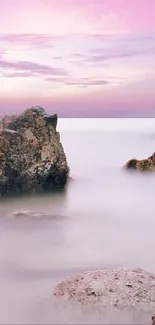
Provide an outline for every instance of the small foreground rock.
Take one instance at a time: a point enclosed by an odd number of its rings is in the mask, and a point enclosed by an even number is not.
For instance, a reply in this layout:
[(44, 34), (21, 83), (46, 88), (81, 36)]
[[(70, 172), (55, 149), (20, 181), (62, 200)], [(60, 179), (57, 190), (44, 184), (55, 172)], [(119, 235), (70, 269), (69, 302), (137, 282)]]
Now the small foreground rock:
[(139, 160), (137, 159), (132, 159), (127, 162), (123, 167), (125, 169), (129, 170), (133, 171), (132, 170), (144, 172), (155, 172), (155, 154), (154, 152), (151, 156), (146, 159)]
[(115, 310), (122, 312), (128, 311), (147, 314), (148, 316), (148, 325), (155, 309), (155, 275), (138, 268), (134, 269), (121, 268), (119, 269), (107, 269), (85, 272), (67, 279), (59, 283), (54, 290), (54, 295), (59, 302), (63, 301), (78, 307), (79, 305), (93, 308), (111, 312)]

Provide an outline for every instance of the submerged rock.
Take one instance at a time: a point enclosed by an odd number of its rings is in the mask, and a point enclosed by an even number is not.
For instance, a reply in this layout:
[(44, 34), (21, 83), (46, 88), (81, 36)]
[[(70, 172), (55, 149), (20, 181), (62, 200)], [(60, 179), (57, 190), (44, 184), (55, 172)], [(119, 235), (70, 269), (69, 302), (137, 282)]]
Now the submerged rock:
[(98, 308), (104, 312), (108, 310), (111, 312), (115, 310), (123, 312), (128, 311), (148, 314), (148, 320), (150, 319), (155, 309), (155, 276), (141, 269), (129, 269), (122, 268), (110, 270), (106, 269), (87, 272), (67, 279), (59, 283), (55, 288), (54, 295), (60, 302), (64, 301), (73, 304), (75, 306), (79, 305), (87, 307), (93, 307)]
[(133, 159), (129, 160), (123, 167), (124, 169), (131, 170), (146, 172), (155, 172), (155, 153), (153, 153), (152, 156), (151, 156), (146, 159), (141, 160)]
[(22, 211), (17, 211), (12, 213), (8, 215), (8, 217), (17, 218), (30, 218), (28, 219), (32, 218), (36, 218), (47, 217), (47, 214), (40, 212), (35, 211), (21, 210)]
[(65, 153), (62, 145), (60, 141), (60, 136), (56, 129), (57, 123), (57, 115), (55, 114), (51, 116), (46, 114), (45, 110), (40, 107), (35, 107), (27, 110), (19, 116), (14, 117), (8, 122), (3, 121), (3, 127), (0, 133), (0, 195), (21, 193), (28, 192), (35, 192), (50, 191), (64, 188), (68, 180), (69, 170)]

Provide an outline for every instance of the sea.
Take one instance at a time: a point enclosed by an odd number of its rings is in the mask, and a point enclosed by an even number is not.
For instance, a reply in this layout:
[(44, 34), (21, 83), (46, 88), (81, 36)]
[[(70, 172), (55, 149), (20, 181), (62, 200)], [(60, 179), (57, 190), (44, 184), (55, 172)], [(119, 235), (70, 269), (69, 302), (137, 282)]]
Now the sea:
[(89, 270), (104, 268), (132, 267), (138, 267), (155, 273), (155, 259), (154, 255), (155, 239), (155, 175), (143, 175), (127, 173), (122, 170), (122, 166), (131, 158), (143, 159), (155, 152), (155, 119), (59, 119), (57, 128), (60, 133), (61, 138), (70, 168), (71, 179), (68, 184), (66, 191), (37, 196), (33, 196), (6, 198), (0, 198), (0, 324), (101, 324), (105, 321), (103, 316), (99, 317), (92, 314), (76, 313), (71, 310), (59, 312), (53, 304), (53, 291), (58, 282), (74, 274)]

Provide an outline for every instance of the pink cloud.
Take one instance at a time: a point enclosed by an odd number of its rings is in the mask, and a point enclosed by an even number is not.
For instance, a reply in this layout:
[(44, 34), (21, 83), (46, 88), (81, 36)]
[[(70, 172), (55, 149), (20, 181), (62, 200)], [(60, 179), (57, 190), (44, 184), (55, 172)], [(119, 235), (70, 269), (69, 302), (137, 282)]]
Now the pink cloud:
[(60, 40), (64, 39), (64, 37), (48, 35), (49, 34), (35, 34), (31, 33), (27, 34), (28, 33), (22, 34), (24, 33), (18, 34), (9, 33), (7, 34), (0, 34), (0, 42), (2, 42), (5, 44), (10, 43), (18, 46), (24, 46), (28, 48), (30, 47), (42, 49), (40, 48), (51, 48), (54, 46), (55, 42)]
[[(45, 78), (45, 80), (52, 84), (55, 83), (60, 84), (60, 83), (66, 86), (76, 86), (81, 88), (85, 87), (98, 86), (105, 86), (109, 84), (111, 82), (112, 84), (113, 80), (110, 81), (110, 80), (99, 79), (90, 77), (88, 78), (82, 77), (84, 78), (73, 78), (75, 77), (69, 78), (65, 77), (65, 78), (60, 75), (59, 77), (51, 77)], [(36, 73), (23, 71), (24, 72), (17, 72), (9, 73), (5, 72), (1, 75), (5, 78), (24, 78), (36, 76)], [(52, 89), (52, 86), (51, 87)]]
[(83, 56), (81, 56), (81, 62), (87, 62), (101, 63), (101, 65), (104, 61), (116, 59), (130, 58), (135, 57), (139, 55), (154, 54), (155, 54), (155, 46), (151, 49), (129, 49), (122, 49), (124, 50), (118, 49), (119, 50), (115, 49), (109, 50), (106, 51), (102, 49), (97, 49), (99, 50), (93, 51), (97, 54), (90, 54)]
[(57, 75), (62, 76), (67, 75), (67, 72), (63, 69), (59, 68), (55, 68), (47, 65), (35, 63), (36, 62), (24, 61), (20, 61), (12, 62), (5, 60), (0, 59), (0, 67), (1, 69), (10, 70), (10, 69), (23, 72), (30, 73), (30, 75), (52, 75)]

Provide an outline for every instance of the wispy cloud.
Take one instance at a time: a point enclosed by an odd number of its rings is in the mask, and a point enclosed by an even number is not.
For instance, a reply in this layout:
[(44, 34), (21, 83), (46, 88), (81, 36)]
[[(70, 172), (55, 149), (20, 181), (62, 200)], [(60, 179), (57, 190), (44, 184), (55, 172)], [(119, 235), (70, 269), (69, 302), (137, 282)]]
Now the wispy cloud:
[(79, 53), (72, 53), (70, 57), (76, 63), (94, 63), (92, 62), (98, 63), (102, 63), (108, 60), (125, 59), (132, 58), (140, 56), (153, 55), (155, 54), (155, 34), (153, 33), (149, 35), (142, 34), (122, 36), (116, 35), (99, 35), (89, 36), (87, 37), (93, 39), (93, 43), (94, 45), (87, 54)]
[(123, 82), (125, 78), (109, 77), (97, 77), (99, 76), (93, 77), (92, 76), (86, 77), (78, 76), (80, 77), (74, 77), (74, 75), (70, 76), (66, 70), (60, 68), (56, 68), (46, 65), (42, 65), (34, 62), (24, 61), (19, 61), (13, 62), (5, 60), (0, 59), (1, 76), (4, 78), (11, 78), (9, 79), (18, 78), (24, 78), (40, 76), (47, 82), (54, 84), (61, 84), (67, 86), (73, 86), (81, 88), (85, 88), (93, 86), (105, 86), (114, 83)]
[(45, 76), (49, 75), (50, 76), (54, 75), (63, 76), (68, 75), (67, 71), (61, 68), (55, 68), (48, 65), (40, 64), (34, 62), (26, 61), (15, 61), (13, 62), (5, 60), (0, 59), (0, 68), (3, 69), (4, 69), (4, 75), (6, 72), (6, 70), (13, 70), (13, 72), (14, 76), (20, 76), (15, 72), (23, 73), (23, 77), (26, 72), (26, 76), (31, 75), (29, 76), (36, 75), (40, 75)]
[[(77, 65), (85, 61), (90, 62), (98, 62), (108, 60), (124, 58), (129, 58), (134, 57), (140, 55), (151, 54), (155, 54), (155, 33), (153, 32), (147, 34), (143, 33), (122, 35), (116, 34), (83, 34), (84, 35), (77, 34), (75, 35), (71, 33), (67, 35), (56, 36), (48, 34), (6, 34), (0, 35), (0, 41), (3, 45), (4, 50), (0, 50), (0, 55), (7, 50), (8, 52), (8, 45), (12, 45), (29, 50), (30, 48), (34, 50), (36, 49), (38, 50), (54, 48), (57, 49), (58, 43), (60, 41), (64, 42), (66, 41), (70, 44), (75, 43), (80, 41), (84, 44), (89, 44), (87, 51), (81, 52), (72, 53), (70, 56), (71, 59), (76, 60)], [(53, 60), (63, 60), (63, 56), (58, 54), (59, 55), (53, 55)], [(88, 48), (91, 46), (92, 44), (92, 48)]]
[(129, 49), (121, 51), (110, 51), (112, 50), (107, 51), (100, 49), (94, 51), (99, 54), (93, 55), (89, 55), (85, 57), (85, 60), (88, 62), (101, 62), (109, 60), (118, 59), (128, 58), (135, 57), (140, 55), (151, 54), (155, 54), (155, 49), (137, 50), (131, 49), (130, 51)]
[(52, 58), (55, 60), (62, 60), (64, 58), (61, 56), (53, 56)]
[[(40, 74), (44, 77), (45, 77), (45, 81), (46, 81), (52, 84), (61, 84), (67, 86), (74, 86), (82, 88), (84, 87), (84, 88), (92, 86), (105, 86), (112, 82), (105, 79), (97, 78), (77, 78), (71, 77), (73, 78), (61, 77), (64, 75), (59, 75), (56, 70), (53, 75), (56, 75), (56, 73), (58, 77), (52, 77), (46, 78), (47, 74), (46, 71), (44, 75), (44, 71), (40, 73), (36, 72), (32, 71), (25, 72), (27, 71), (22, 71), (24, 72), (5, 72), (1, 73), (1, 76), (7, 78), (21, 78), (34, 77), (39, 75)], [(49, 74), (52, 75), (52, 73)], [(1, 63), (0, 65), (1, 67)]]
[(30, 34), (0, 34), (0, 42), (2, 42), (6, 44), (13, 44), (16, 46), (23, 46), (27, 48), (40, 48), (38, 49), (45, 48), (50, 48), (54, 47), (55, 42), (61, 40), (65, 38), (60, 36), (56, 36), (45, 34), (32, 34), (28, 33)]
[(87, 78), (82, 78), (76, 79), (72, 78), (74, 79), (66, 80), (65, 83), (66, 85), (73, 86), (85, 87), (96, 86), (104, 86), (109, 84), (109, 81), (103, 79)]
[(109, 33), (101, 33), (97, 34), (97, 33), (87, 35), (88, 38), (98, 40), (102, 42), (105, 41), (112, 42), (117, 40), (118, 41), (132, 42), (134, 41), (139, 42), (153, 40), (154, 42), (155, 38), (155, 30), (147, 32), (141, 32), (143, 31), (132, 33), (134, 32), (123, 33), (125, 34)]
[(35, 76), (35, 74), (30, 72), (22, 71), (24, 72), (10, 72), (12, 73), (3, 72), (3, 73), (1, 72), (2, 77), (7, 78), (20, 78), (31, 77)]
[(67, 78), (59, 77), (53, 78), (46, 78), (46, 81), (53, 83), (60, 83), (66, 86), (76, 86), (80, 88), (84, 88), (98, 86), (104, 86), (115, 83), (120, 83), (124, 82), (125, 78), (118, 78), (114, 76), (110, 76), (112, 77), (105, 77), (101, 78), (97, 77), (81, 77), (77, 78), (73, 77)]

